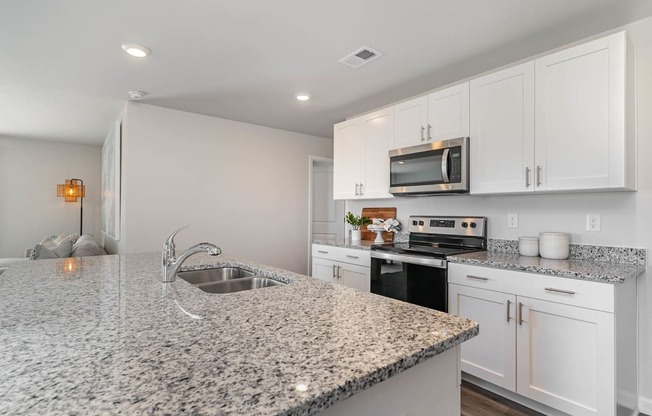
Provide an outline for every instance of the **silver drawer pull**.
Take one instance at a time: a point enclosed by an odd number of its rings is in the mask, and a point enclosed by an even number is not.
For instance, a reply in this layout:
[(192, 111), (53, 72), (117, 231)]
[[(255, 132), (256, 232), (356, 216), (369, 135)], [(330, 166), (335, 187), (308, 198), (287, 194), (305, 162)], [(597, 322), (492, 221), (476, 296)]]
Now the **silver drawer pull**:
[(507, 300), (506, 316), (506, 320), (509, 324), (510, 320), (510, 309), (511, 301), (509, 300)]
[(547, 291), (561, 293), (572, 295), (573, 295), (577, 292), (574, 291), (559, 289), (547, 287), (544, 289)]
[(328, 254), (328, 251), (318, 250), (318, 253), (327, 254)]
[(358, 256), (350, 255), (346, 255), (347, 258), (357, 259), (359, 258)]
[(467, 279), (468, 278), (479, 280), (485, 281), (490, 280), (486, 277), (470, 275), (467, 275)]

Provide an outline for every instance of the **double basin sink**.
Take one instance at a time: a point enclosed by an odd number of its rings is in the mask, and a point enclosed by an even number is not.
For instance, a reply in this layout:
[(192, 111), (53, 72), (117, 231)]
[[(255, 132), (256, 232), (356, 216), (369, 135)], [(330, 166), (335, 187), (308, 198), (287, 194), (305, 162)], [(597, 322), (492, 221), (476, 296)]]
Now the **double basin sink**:
[(265, 277), (256, 274), (238, 267), (224, 267), (219, 268), (190, 271), (186, 271), (177, 273), (178, 277), (208, 293), (218, 293), (223, 294), (267, 287), (284, 285), (284, 283)]

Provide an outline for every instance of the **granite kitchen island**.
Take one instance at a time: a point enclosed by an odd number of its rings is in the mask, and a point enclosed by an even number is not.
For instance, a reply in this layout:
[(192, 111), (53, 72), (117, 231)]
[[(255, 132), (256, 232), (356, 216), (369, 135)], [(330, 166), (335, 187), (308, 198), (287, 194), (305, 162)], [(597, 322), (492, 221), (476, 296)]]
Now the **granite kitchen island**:
[[(479, 333), (476, 322), (248, 261), (224, 256), (212, 257), (201, 254), (189, 258), (182, 270), (235, 265), (289, 284), (228, 294), (208, 294), (182, 280), (167, 285), (160, 282), (160, 253), (137, 254), (26, 262), (12, 267), (0, 277), (0, 414), (205, 414), (228, 415), (295, 415), (365, 413), (367, 408), (376, 415), (401, 413), (382, 404), (382, 399), (398, 403), (402, 390), (415, 380), (430, 394), (421, 395), (426, 410), (410, 414), (446, 414), (439, 410), (459, 406), (459, 345)], [(376, 401), (380, 409), (367, 407), (367, 401)]]

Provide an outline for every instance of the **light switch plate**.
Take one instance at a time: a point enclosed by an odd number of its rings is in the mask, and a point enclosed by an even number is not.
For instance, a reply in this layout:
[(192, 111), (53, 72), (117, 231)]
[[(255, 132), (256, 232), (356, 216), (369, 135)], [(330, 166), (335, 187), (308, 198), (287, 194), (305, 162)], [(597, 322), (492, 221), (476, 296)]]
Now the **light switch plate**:
[(516, 213), (509, 213), (507, 219), (507, 227), (510, 228), (518, 228), (518, 214)]

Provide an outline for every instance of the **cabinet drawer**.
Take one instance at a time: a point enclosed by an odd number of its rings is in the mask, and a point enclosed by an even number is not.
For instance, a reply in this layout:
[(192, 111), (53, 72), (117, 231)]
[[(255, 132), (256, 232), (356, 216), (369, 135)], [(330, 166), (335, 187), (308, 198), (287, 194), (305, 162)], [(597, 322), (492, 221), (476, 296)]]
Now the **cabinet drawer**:
[(523, 272), (460, 264), (449, 263), (449, 282), (474, 287), (514, 294), (518, 296), (522, 296), (614, 313), (614, 288), (612, 284)]
[(314, 257), (328, 259), (340, 262), (358, 265), (366, 267), (370, 267), (370, 252), (367, 250), (353, 249), (326, 245), (312, 244), (312, 256)]

